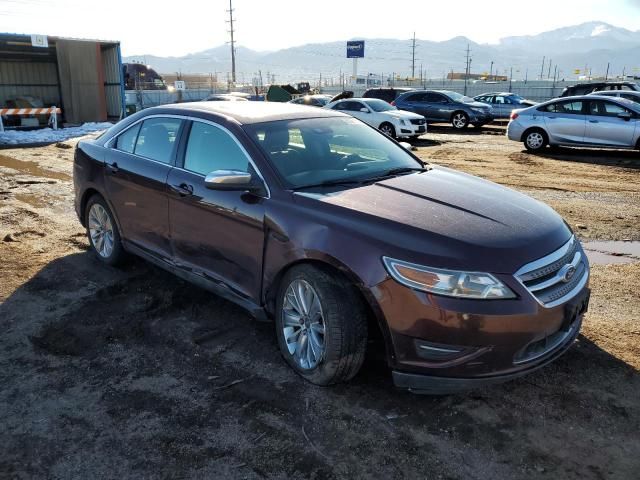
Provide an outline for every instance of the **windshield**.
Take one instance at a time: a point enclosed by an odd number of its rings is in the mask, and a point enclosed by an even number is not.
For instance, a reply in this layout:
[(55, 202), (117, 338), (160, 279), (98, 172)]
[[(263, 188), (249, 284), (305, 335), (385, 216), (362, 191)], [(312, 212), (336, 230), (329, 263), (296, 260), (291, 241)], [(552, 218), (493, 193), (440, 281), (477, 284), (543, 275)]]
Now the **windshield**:
[(245, 125), (244, 128), (265, 153), (287, 187), (292, 189), (335, 181), (363, 181), (383, 175), (391, 170), (404, 168), (415, 169), (423, 166), (402, 147), (398, 145), (384, 135), (354, 118), (331, 117), (307, 119), (285, 120)]
[(445, 92), (444, 92), (448, 97), (454, 101), (458, 102), (462, 102), (466, 103), (475, 101), (474, 99), (456, 92), (451, 91), (447, 91)]
[(370, 108), (376, 112), (381, 112), (393, 110), (397, 110), (397, 108), (382, 100), (378, 99), (372, 99), (368, 100), (363, 100)]

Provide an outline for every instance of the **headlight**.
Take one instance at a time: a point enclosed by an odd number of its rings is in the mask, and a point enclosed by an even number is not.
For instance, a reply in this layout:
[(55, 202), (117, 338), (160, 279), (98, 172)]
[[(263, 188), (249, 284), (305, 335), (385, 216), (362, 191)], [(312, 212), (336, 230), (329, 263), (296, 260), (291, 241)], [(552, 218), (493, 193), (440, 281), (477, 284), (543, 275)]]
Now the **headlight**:
[(400, 283), (411, 288), (435, 294), (464, 298), (481, 299), (503, 299), (513, 298), (517, 297), (509, 288), (489, 273), (454, 271), (423, 266), (389, 258), (383, 257), (384, 265), (391, 276)]
[(401, 125), (406, 125), (409, 123), (406, 120), (402, 119), (399, 120)]
[(483, 114), (488, 112), (490, 110), (488, 109), (478, 108), (472, 107), (471, 110), (477, 113), (479, 113)]

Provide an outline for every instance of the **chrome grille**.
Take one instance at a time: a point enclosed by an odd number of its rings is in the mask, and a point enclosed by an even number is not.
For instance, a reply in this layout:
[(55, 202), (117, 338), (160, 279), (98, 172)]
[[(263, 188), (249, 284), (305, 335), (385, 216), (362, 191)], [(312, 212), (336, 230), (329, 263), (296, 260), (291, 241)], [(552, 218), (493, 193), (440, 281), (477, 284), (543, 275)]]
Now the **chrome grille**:
[[(575, 295), (585, 286), (589, 274), (587, 263), (583, 253), (579, 247), (578, 241), (573, 237), (558, 250), (540, 259), (523, 266), (515, 275), (518, 279), (540, 303), (546, 307), (551, 307), (561, 304)], [(572, 270), (573, 274), (569, 275)]]

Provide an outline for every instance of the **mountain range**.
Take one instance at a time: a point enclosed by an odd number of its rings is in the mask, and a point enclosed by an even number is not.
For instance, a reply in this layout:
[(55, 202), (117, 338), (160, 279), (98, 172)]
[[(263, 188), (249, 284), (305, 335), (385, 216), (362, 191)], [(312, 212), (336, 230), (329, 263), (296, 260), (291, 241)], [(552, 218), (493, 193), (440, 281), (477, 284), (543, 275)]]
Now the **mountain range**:
[[(513, 79), (539, 78), (542, 70), (542, 61), (545, 56), (544, 79), (557, 68), (559, 78), (575, 78), (574, 70), (587, 68), (592, 76), (604, 76), (609, 62), (609, 75), (640, 75), (640, 31), (633, 31), (601, 22), (590, 22), (566, 27), (534, 35), (505, 37), (495, 44), (479, 44), (461, 35), (445, 41), (417, 40), (415, 76), (419, 78), (421, 67), (428, 78), (439, 78), (451, 71), (464, 72), (466, 63), (466, 48), (470, 49), (472, 73), (492, 72), (503, 75), (513, 70)], [(239, 46), (236, 50), (237, 81), (252, 81), (260, 70), (266, 83), (267, 75), (275, 75), (277, 83), (305, 80), (316, 82), (320, 78), (338, 78), (340, 73), (351, 74), (353, 61), (346, 58), (346, 40), (323, 43), (313, 43), (274, 51), (262, 52)], [(123, 58), (125, 62), (142, 62), (150, 65), (160, 73), (214, 73), (222, 81), (230, 70), (230, 50), (227, 45), (217, 47), (178, 57), (166, 57), (151, 55), (135, 55)], [(404, 77), (411, 75), (411, 40), (373, 38), (365, 40), (365, 58), (358, 61), (358, 74), (395, 74)]]

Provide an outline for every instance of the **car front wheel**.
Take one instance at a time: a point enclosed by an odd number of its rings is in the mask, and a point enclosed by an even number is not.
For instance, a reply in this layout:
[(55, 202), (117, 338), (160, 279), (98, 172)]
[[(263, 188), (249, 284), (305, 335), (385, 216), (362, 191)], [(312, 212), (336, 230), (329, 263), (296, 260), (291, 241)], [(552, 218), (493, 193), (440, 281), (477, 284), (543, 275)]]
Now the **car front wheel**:
[(456, 112), (453, 116), (451, 121), (452, 125), (455, 129), (461, 130), (467, 128), (469, 124), (469, 118), (467, 114), (463, 112)]
[(367, 322), (365, 310), (355, 288), (340, 276), (327, 270), (310, 265), (301, 265), (291, 269), (284, 277), (278, 294), (276, 316), (276, 331), (280, 350), (287, 363), (301, 376), (312, 383), (325, 386), (350, 380), (359, 370), (364, 359), (367, 337)]
[(379, 128), (380, 131), (386, 135), (394, 139), (396, 135), (395, 128), (389, 123), (384, 122), (386, 123), (381, 124)]

